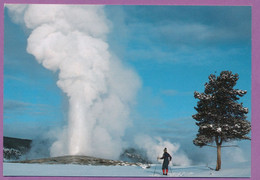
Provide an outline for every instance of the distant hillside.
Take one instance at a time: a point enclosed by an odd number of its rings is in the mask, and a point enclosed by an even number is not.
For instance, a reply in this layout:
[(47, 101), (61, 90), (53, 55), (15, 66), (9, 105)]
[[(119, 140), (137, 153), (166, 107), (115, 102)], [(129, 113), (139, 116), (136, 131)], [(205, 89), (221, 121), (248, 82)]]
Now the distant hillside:
[(21, 156), (25, 154), (30, 150), (31, 146), (32, 140), (25, 139), (21, 139), (9, 137), (4, 137), (3, 140), (3, 145), (4, 149), (3, 151), (4, 159), (7, 160), (16, 160), (20, 158)]
[(25, 149), (30, 149), (32, 141), (32, 140), (25, 139), (21, 139), (9, 137), (4, 137), (4, 147), (7, 148), (11, 148), (21, 150), (21, 151)]

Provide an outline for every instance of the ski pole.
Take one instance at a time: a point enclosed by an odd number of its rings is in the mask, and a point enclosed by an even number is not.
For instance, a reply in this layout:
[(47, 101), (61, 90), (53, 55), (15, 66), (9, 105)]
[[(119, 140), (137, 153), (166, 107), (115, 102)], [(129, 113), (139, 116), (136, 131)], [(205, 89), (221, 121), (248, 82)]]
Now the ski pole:
[(155, 167), (153, 175), (154, 177), (156, 169), (156, 164), (155, 163)]
[(172, 174), (172, 170), (170, 166), (169, 167)]
[[(170, 170), (172, 174), (172, 170), (170, 166), (169, 165), (170, 169)], [(173, 163), (170, 164), (173, 165)]]
[(158, 162), (159, 157), (158, 155), (157, 159), (157, 163), (155, 165), (155, 169), (153, 175), (154, 176), (157, 166), (157, 164), (159, 161)]

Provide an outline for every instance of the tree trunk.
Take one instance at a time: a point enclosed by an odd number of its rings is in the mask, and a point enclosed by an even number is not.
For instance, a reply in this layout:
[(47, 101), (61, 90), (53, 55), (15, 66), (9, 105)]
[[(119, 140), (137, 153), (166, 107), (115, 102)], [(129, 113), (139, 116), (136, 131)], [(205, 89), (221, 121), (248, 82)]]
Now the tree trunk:
[(217, 160), (216, 171), (219, 171), (221, 168), (221, 144), (219, 143), (217, 143)]

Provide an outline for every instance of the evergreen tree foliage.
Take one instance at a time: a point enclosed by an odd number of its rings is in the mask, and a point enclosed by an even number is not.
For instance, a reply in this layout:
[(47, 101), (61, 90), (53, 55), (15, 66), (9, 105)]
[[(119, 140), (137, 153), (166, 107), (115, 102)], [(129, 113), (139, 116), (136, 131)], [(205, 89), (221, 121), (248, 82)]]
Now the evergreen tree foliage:
[(230, 71), (222, 71), (217, 78), (213, 73), (208, 78), (209, 82), (205, 83), (205, 89), (203, 93), (200, 93), (196, 91), (194, 93), (194, 97), (199, 100), (195, 109), (198, 112), (192, 116), (196, 121), (196, 125), (199, 127), (197, 137), (193, 141), (194, 144), (201, 147), (211, 145), (215, 142), (218, 149), (218, 155), (217, 166), (216, 170), (219, 170), (221, 166), (220, 153), (220, 149), (223, 142), (227, 142), (235, 140), (241, 140), (245, 139), (249, 140), (251, 139), (247, 135), (251, 130), (251, 123), (247, 119), (248, 108), (243, 107), (243, 103), (238, 102), (240, 98), (244, 96), (248, 92), (244, 90), (234, 89), (239, 78), (239, 74), (234, 74)]

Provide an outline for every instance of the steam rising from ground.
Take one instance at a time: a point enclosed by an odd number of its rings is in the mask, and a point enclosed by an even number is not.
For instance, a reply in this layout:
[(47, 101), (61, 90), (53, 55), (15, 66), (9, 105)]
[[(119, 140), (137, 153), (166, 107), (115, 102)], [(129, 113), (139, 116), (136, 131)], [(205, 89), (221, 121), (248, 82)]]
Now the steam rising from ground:
[(96, 156), (115, 159), (119, 156), (122, 146), (122, 137), (126, 128), (131, 122), (129, 119), (130, 108), (134, 101), (137, 91), (140, 86), (140, 81), (135, 72), (126, 67), (117, 59), (111, 55), (106, 39), (109, 29), (110, 22), (106, 19), (102, 6), (92, 6), (42, 5), (6, 5), (15, 22), (24, 23), (27, 28), (32, 30), (28, 39), (27, 52), (35, 56), (36, 60), (46, 68), (50, 70), (58, 73), (59, 77), (57, 84), (68, 97), (69, 101), (69, 120), (68, 125), (61, 134), (58, 134), (58, 140), (51, 147), (51, 156), (58, 156), (67, 154), (74, 155), (78, 154)]
[[(18, 23), (23, 23), (27, 28), (32, 30), (28, 39), (27, 52), (35, 56), (36, 60), (46, 68), (52, 71), (57, 72), (59, 76), (57, 85), (68, 97), (69, 104), (68, 123), (64, 130), (55, 134), (57, 139), (51, 146), (51, 156), (72, 155), (86, 155), (106, 158), (117, 159), (121, 152), (122, 148), (122, 138), (127, 127), (131, 124), (131, 120), (129, 119), (130, 109), (134, 102), (137, 91), (140, 86), (140, 80), (136, 73), (130, 69), (123, 66), (119, 60), (111, 55), (106, 39), (109, 29), (110, 22), (107, 20), (102, 6), (92, 6), (42, 5), (7, 5), (14, 21)], [(190, 160), (183, 154), (179, 150), (180, 145), (170, 143), (159, 138), (153, 139), (147, 136), (137, 136), (135, 143), (142, 149), (146, 150), (148, 156), (151, 160), (156, 162), (157, 156), (162, 155), (163, 148), (167, 147), (169, 152), (173, 155), (173, 162), (177, 165), (186, 165), (190, 164)]]
[(161, 140), (163, 139), (159, 137), (153, 138), (149, 137), (151, 136), (143, 135), (137, 135), (135, 139), (135, 142), (139, 148), (143, 148), (146, 152), (149, 159), (151, 161), (154, 163), (158, 163), (157, 158), (158, 157), (162, 157), (164, 148), (166, 147), (167, 148), (167, 152), (171, 155), (173, 159), (172, 159), (171, 163), (175, 165), (185, 166), (191, 164), (191, 160), (182, 152), (180, 150), (180, 145), (176, 143), (170, 143), (172, 142)]

